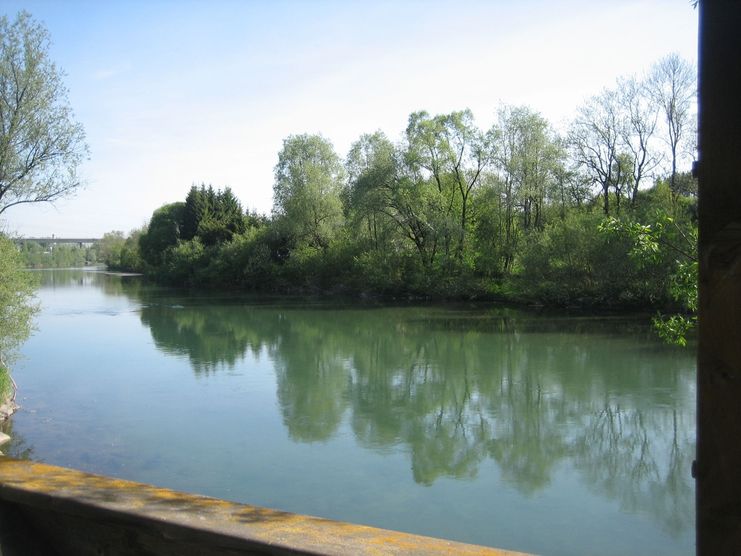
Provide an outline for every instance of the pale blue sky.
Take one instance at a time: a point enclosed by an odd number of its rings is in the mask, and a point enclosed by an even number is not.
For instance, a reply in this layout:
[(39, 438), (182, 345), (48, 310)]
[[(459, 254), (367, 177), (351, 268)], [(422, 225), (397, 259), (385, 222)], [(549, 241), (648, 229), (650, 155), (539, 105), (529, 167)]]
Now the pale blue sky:
[(45, 24), (54, 40), (50, 55), (65, 72), (70, 101), (87, 134), (92, 157), (81, 169), (87, 186), (72, 199), (58, 202), (55, 207), (36, 205), (13, 207), (4, 214), (3, 229), (27, 236), (99, 236), (110, 230), (128, 231), (143, 224), (158, 205), (183, 199), (192, 183), (206, 182), (218, 187), (231, 186), (245, 207), (269, 214), (272, 204), (273, 169), (284, 138), (290, 134), (318, 131), (331, 140), (342, 157), (359, 134), (379, 129), (398, 140), (410, 113), (422, 109), (435, 113), (471, 108), (481, 127), (491, 126), (499, 103), (527, 104), (562, 126), (582, 100), (623, 75), (644, 71), (656, 60), (672, 51), (696, 61), (697, 13), (688, 0), (583, 0), (335, 2), (161, 1), (2, 1), (0, 12), (12, 17), (23, 8)]

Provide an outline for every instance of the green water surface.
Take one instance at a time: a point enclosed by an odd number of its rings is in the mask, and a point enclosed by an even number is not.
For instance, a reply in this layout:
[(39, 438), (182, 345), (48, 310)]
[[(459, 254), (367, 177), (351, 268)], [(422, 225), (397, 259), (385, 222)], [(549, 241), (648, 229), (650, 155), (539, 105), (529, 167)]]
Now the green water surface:
[(242, 502), (416, 533), (543, 554), (692, 554), (694, 550), (694, 487), (689, 468), (695, 452), (695, 352), (665, 345), (653, 337), (645, 319), (542, 314), (493, 306), (398, 306), (186, 293), (148, 286), (138, 277), (121, 277), (80, 270), (41, 271), (39, 329), (25, 346), (16, 373), (22, 410), (11, 420), (12, 455)]

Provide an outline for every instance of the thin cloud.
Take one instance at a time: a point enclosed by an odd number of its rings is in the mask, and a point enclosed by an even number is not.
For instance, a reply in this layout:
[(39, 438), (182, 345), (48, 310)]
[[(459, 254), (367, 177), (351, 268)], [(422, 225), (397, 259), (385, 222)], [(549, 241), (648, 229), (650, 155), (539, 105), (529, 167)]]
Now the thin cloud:
[(100, 69), (94, 72), (93, 77), (94, 80), (99, 81), (110, 79), (119, 75), (127, 73), (131, 68), (131, 64), (127, 63), (106, 68)]

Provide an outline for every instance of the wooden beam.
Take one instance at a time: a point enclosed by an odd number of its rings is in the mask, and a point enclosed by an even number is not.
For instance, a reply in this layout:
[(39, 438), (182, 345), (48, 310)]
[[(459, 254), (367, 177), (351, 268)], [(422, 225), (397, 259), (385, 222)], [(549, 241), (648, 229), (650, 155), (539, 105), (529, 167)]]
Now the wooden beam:
[(741, 2), (729, 0), (700, 0), (699, 5), (700, 14), (699, 77), (699, 160), (697, 171), (699, 182), (699, 251), (700, 261), (698, 383), (698, 430), (697, 459), (693, 472), (697, 482), (697, 550), (700, 555), (741, 555)]

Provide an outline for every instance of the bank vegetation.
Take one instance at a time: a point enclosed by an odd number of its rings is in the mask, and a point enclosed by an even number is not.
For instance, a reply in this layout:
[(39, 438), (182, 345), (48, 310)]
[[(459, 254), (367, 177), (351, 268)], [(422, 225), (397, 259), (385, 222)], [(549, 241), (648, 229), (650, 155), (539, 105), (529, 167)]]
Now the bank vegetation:
[(168, 285), (290, 293), (324, 293), (387, 297), (503, 299), (548, 305), (653, 310), (676, 313), (676, 320), (662, 319), (667, 337), (680, 337), (691, 326), (696, 292), (696, 182), (689, 172), (695, 149), (695, 69), (675, 54), (657, 62), (646, 75), (624, 77), (580, 105), (566, 130), (559, 132), (545, 117), (527, 106), (499, 106), (494, 126), (486, 130), (478, 127), (469, 109), (446, 114), (412, 113), (398, 142), (377, 131), (360, 136), (343, 157), (323, 135), (299, 134), (285, 138), (274, 172), (274, 205), (270, 217), (245, 211), (231, 189), (195, 184), (185, 197), (155, 210), (147, 226), (126, 236), (120, 232), (105, 234), (98, 255), (112, 268), (141, 272)]

